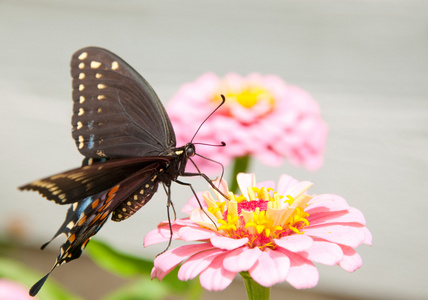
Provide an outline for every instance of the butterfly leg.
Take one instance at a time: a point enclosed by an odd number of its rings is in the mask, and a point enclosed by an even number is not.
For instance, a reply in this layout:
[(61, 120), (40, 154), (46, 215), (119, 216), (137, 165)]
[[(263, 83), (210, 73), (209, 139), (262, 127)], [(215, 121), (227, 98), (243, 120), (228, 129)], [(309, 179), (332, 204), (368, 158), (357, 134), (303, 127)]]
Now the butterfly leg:
[[(211, 221), (217, 229), (217, 225), (207, 213), (203, 207), (196, 192), (193, 187), (190, 183), (183, 182), (178, 180), (174, 180), (176, 183), (187, 186), (191, 189), (201, 209), (205, 214)], [(214, 186), (213, 183), (212, 186)]]
[(171, 206), (173, 210), (174, 216), (174, 222), (176, 219), (176, 211), (170, 196), (170, 188), (169, 184), (167, 187), (165, 184), (163, 185), (166, 195), (167, 193), (168, 201), (167, 205), (168, 211), (169, 214), (169, 206)]
[(170, 215), (170, 206), (172, 207), (174, 214), (174, 220), (176, 217), (176, 212), (173, 204), (171, 198), (171, 193), (170, 184), (164, 183), (164, 188), (165, 192), (167, 195), (167, 215), (170, 232), (170, 236), (168, 244), (165, 250), (164, 250), (156, 256), (158, 256), (162, 254), (168, 250), (170, 246), (172, 241), (173, 233)]

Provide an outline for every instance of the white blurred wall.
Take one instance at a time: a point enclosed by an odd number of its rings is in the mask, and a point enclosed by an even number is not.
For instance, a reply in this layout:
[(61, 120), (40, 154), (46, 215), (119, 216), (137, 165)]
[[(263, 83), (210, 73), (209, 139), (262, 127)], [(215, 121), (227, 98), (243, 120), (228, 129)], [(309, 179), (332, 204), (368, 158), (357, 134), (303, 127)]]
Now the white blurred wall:
[[(428, 298), (426, 283), (428, 264), (427, 214), (428, 142), (428, 2), (411, 0), (393, 1), (288, 0), (266, 1), (249, 0), (243, 1), (106, 1), (2, 0), (0, 4), (0, 184), (0, 234), (18, 220), (23, 222), (28, 242), (39, 246), (53, 235), (65, 216), (65, 209), (41, 198), (35, 193), (19, 193), (15, 187), (32, 180), (78, 166), (81, 159), (70, 135), (71, 101), (71, 83), (69, 75), (69, 60), (73, 51), (88, 45), (102, 46), (115, 52), (131, 64), (152, 84), (165, 104), (181, 84), (193, 80), (207, 70), (221, 75), (233, 71), (243, 74), (255, 71), (275, 74), (309, 91), (320, 104), (323, 116), (330, 127), (325, 166), (315, 173), (287, 165), (271, 170), (260, 164), (254, 164), (259, 180), (276, 179), (284, 171), (301, 180), (312, 180), (315, 184), (312, 191), (319, 193), (334, 193), (344, 196), (351, 205), (363, 211), (374, 238), (373, 247), (361, 246), (359, 252), (363, 259), (363, 267), (351, 275), (336, 267), (320, 267), (320, 282), (314, 291), (339, 293), (378, 299), (417, 299)], [(128, 221), (118, 224), (108, 223), (98, 235), (115, 246), (152, 258), (160, 249), (143, 249), (142, 242), (145, 233), (166, 218), (165, 197), (161, 192), (142, 210)], [(180, 207), (191, 195), (189, 190), (174, 185), (173, 190), (176, 207)], [(196, 189), (205, 189), (205, 182), (196, 180)]]

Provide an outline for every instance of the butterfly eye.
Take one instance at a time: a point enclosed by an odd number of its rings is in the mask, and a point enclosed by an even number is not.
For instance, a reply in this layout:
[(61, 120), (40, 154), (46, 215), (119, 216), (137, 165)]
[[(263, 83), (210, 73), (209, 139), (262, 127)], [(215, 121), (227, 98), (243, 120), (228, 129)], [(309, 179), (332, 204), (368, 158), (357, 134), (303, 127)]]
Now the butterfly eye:
[(193, 144), (190, 144), (192, 145), (188, 145), (190, 146), (186, 148), (186, 155), (187, 157), (191, 157), (195, 155), (195, 148)]

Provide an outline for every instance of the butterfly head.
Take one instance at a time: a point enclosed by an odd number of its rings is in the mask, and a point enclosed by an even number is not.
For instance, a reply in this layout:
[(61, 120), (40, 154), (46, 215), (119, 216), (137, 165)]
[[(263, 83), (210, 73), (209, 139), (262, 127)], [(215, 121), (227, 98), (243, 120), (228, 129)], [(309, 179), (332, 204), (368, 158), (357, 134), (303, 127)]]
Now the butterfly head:
[(190, 142), (185, 145), (184, 146), (173, 149), (171, 153), (169, 154), (170, 156), (181, 157), (184, 159), (187, 159), (195, 155), (196, 153), (195, 146), (194, 144)]

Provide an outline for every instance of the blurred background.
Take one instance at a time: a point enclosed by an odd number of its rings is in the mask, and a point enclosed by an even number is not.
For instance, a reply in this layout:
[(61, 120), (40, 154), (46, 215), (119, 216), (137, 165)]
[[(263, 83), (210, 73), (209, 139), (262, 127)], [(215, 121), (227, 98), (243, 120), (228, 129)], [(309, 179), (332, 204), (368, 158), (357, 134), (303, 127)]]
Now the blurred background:
[[(308, 299), (428, 299), (426, 272), (428, 268), (427, 210), (428, 146), (428, 2), (423, 0), (369, 1), (348, 0), (196, 1), (110, 1), (0, 0), (0, 138), (1, 144), (0, 235), (1, 241), (20, 245), (15, 252), (8, 255), (45, 274), (54, 263), (61, 242), (57, 242), (41, 253), (39, 246), (50, 239), (64, 219), (66, 209), (42, 198), (36, 193), (19, 193), (16, 187), (30, 181), (79, 166), (82, 159), (70, 135), (71, 101), (70, 57), (77, 49), (91, 45), (107, 48), (122, 57), (149, 81), (165, 104), (183, 83), (194, 80), (208, 70), (221, 76), (231, 71), (244, 75), (255, 71), (265, 74), (276, 74), (310, 92), (321, 108), (322, 116), (330, 127), (324, 166), (315, 172), (285, 164), (278, 168), (268, 168), (256, 162), (253, 166), (259, 180), (277, 179), (283, 172), (301, 180), (309, 180), (315, 183), (312, 192), (338, 194), (364, 213), (373, 238), (373, 247), (361, 246), (357, 249), (363, 260), (362, 268), (350, 274), (337, 267), (319, 266), (320, 278), (318, 286), (308, 291), (293, 290), (287, 283), (273, 287), (272, 299), (295, 297)], [(147, 258), (154, 258), (165, 246), (142, 248), (144, 235), (166, 218), (166, 198), (161, 188), (158, 194), (137, 214), (125, 222), (118, 223), (108, 222), (97, 236), (116, 248)], [(86, 258), (82, 258), (57, 269), (51, 276), (85, 299), (98, 299), (126, 281), (101, 270)], [(223, 293), (206, 292), (203, 299), (244, 299), (242, 282), (238, 278)], [(190, 190), (174, 184), (173, 195), (178, 211), (191, 195)], [(194, 179), (192, 183), (198, 191), (207, 188), (204, 180)]]

